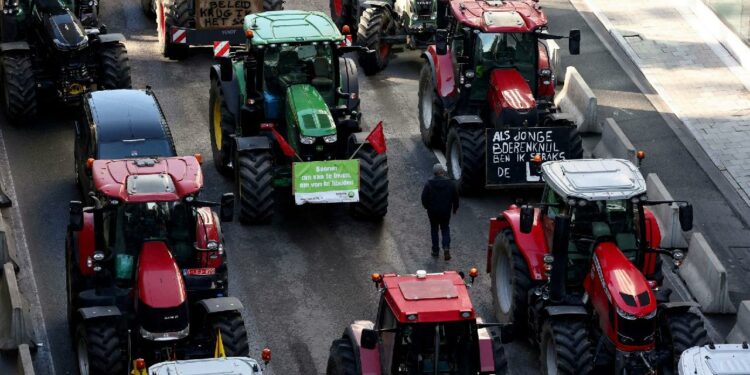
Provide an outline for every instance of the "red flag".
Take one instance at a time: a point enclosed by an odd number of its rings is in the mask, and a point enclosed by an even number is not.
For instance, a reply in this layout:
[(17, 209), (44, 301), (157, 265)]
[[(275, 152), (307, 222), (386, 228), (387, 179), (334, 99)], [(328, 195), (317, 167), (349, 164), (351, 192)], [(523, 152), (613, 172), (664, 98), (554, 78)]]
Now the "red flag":
[(275, 128), (272, 128), (272, 130), (273, 134), (281, 149), (283, 154), (287, 157), (293, 157), (296, 155), (296, 151), (292, 148)]
[(379, 154), (386, 152), (387, 148), (383, 130), (382, 121), (380, 121), (367, 137), (366, 139), (376, 152)]

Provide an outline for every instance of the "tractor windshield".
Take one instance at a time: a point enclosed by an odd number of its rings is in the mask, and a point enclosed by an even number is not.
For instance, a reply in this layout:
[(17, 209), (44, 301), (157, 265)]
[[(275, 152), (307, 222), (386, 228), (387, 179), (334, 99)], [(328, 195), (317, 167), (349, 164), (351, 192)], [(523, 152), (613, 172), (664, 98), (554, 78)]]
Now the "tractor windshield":
[(333, 50), (330, 43), (315, 42), (310, 44), (291, 45), (287, 44), (269, 46), (265, 51), (264, 60), (265, 89), (276, 95), (283, 95), (289, 86), (297, 84), (312, 84), (326, 100), (333, 99), (333, 91), (335, 79), (333, 65)]
[(535, 69), (538, 50), (536, 37), (531, 33), (478, 33), (475, 52), (476, 75), (481, 76), (488, 75), (491, 70), (497, 68), (516, 68), (526, 80), (532, 84), (535, 76)]
[(471, 325), (467, 322), (452, 322), (452, 323), (400, 325), (394, 335), (389, 335), (391, 342), (385, 342), (386, 337), (384, 337), (384, 346), (393, 348), (391, 374), (453, 374), (476, 373), (477, 369), (473, 368), (473, 354), (476, 344)]
[[(571, 241), (582, 240), (590, 246), (592, 240), (605, 236), (612, 237), (623, 252), (629, 257), (634, 257), (638, 246), (635, 226), (637, 214), (637, 207), (629, 200), (610, 200), (608, 201), (581, 201), (572, 209)], [(578, 241), (576, 246), (586, 246), (586, 244)]]

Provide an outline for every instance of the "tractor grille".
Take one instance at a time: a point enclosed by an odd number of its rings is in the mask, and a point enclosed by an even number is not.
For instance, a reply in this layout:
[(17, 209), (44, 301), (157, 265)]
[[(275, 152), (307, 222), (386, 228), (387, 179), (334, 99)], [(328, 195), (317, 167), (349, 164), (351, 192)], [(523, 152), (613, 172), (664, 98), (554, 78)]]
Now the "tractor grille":
[(617, 330), (618, 340), (623, 344), (633, 346), (640, 346), (649, 344), (654, 342), (656, 329), (654, 317), (648, 318), (639, 318), (631, 320), (626, 319), (620, 316), (617, 316)]

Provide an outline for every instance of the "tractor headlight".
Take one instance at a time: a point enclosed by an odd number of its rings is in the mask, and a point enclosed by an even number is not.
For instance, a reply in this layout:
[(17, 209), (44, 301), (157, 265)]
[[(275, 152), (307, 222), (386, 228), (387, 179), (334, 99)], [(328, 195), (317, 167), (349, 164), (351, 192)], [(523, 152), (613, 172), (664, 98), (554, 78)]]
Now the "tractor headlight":
[(622, 318), (628, 320), (634, 320), (638, 318), (635, 315), (627, 313), (618, 307), (619, 308), (616, 308), (618, 315)]
[(103, 252), (102, 252), (96, 251), (98, 252), (94, 252), (93, 256), (93, 260), (97, 261), (101, 261), (103, 260), (105, 256)]
[(331, 135), (325, 136), (323, 138), (325, 143), (333, 143), (337, 142), (337, 135), (335, 134)]
[(219, 247), (219, 243), (216, 241), (208, 241), (207, 246), (206, 246), (208, 250), (217, 250)]
[(304, 136), (301, 135), (300, 138), (300, 142), (303, 144), (307, 145), (311, 145), (315, 142), (315, 138), (314, 137)]
[(540, 72), (540, 76), (543, 77), (551, 77), (551, 70), (549, 69), (542, 69)]
[(473, 79), (475, 76), (475, 72), (470, 70), (465, 73), (465, 77), (469, 79)]

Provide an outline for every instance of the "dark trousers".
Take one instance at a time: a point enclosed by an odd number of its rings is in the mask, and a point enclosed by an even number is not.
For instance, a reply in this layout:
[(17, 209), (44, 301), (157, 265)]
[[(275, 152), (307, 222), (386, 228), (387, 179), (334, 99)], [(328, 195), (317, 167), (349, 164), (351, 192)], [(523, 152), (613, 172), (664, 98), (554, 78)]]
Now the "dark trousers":
[(431, 229), (432, 249), (433, 252), (438, 252), (440, 248), (439, 245), (439, 240), (438, 231), (440, 230), (442, 237), (442, 245), (443, 249), (450, 249), (450, 232), (449, 228), (450, 216), (446, 217), (439, 217), (432, 215), (428, 215)]

